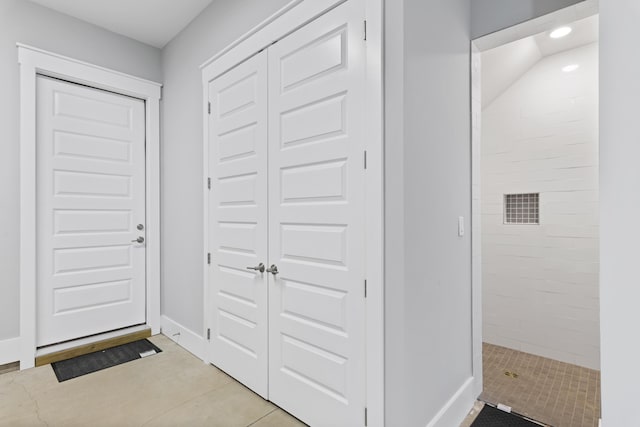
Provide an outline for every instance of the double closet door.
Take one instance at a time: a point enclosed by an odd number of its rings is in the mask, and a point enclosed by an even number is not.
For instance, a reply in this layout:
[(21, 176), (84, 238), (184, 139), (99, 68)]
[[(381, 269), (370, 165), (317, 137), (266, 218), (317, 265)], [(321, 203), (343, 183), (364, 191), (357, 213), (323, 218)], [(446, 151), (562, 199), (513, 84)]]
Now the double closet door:
[(364, 424), (365, 399), (364, 186), (364, 49), (362, 13), (354, 2), (346, 2), (233, 68), (209, 83), (209, 143), (211, 182), (209, 201), (209, 244), (211, 255), (209, 291), (210, 355), (212, 363), (269, 400), (313, 426), (355, 426)]

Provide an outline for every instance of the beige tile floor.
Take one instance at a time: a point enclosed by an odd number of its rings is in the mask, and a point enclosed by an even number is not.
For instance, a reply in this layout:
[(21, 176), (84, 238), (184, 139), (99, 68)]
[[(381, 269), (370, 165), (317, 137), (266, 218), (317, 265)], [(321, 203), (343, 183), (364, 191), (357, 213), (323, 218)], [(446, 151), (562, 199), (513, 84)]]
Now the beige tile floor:
[[(274, 405), (264, 400), (216, 368), (205, 364), (164, 336), (158, 335), (149, 339), (164, 351), (159, 354), (58, 384), (50, 365), (28, 370), (8, 372), (0, 375), (0, 426), (70, 426), (152, 426), (301, 427), (305, 425)], [(596, 425), (599, 414), (599, 373), (505, 348), (484, 344), (484, 391), (482, 398), (490, 402), (509, 404), (516, 411), (559, 427)], [(460, 427), (469, 427), (483, 406), (479, 401)], [(503, 370), (510, 370), (520, 374), (516, 380), (505, 376)]]
[(480, 401), (477, 401), (463, 422), (460, 427), (470, 427), (473, 422), (477, 417), (484, 406), (484, 403)]
[(64, 382), (59, 384), (50, 365), (22, 371), (15, 371), (0, 375), (0, 426), (20, 427), (25, 426), (73, 427), (78, 426), (149, 426), (300, 427), (305, 425), (274, 405), (264, 400), (213, 366), (207, 365), (164, 336), (158, 335), (149, 339), (164, 351), (158, 354)]

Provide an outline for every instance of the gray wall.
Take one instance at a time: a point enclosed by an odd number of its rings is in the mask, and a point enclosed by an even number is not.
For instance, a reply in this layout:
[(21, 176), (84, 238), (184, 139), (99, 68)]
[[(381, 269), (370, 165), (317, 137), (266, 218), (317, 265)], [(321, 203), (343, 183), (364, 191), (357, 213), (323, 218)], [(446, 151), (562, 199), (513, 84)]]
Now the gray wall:
[(637, 163), (640, 158), (640, 107), (638, 103), (640, 96), (640, 58), (635, 54), (640, 36), (640, 3), (636, 0), (607, 0), (600, 3), (600, 97), (601, 233), (601, 351), (603, 427), (640, 426), (640, 414), (637, 410), (638, 385), (640, 381), (640, 372), (637, 368), (640, 343), (637, 338), (637, 328), (640, 323), (640, 312), (638, 308), (640, 297), (638, 262), (640, 258), (640, 229), (634, 223), (640, 216), (640, 168)]
[(24, 0), (0, 0), (0, 180), (0, 340), (19, 336), (19, 179), (19, 69), (17, 58), (16, 41), (68, 56), (156, 81), (161, 81), (162, 76), (159, 50)]
[(164, 76), (162, 115), (163, 124), (162, 133), (161, 177), (162, 181), (162, 313), (195, 333), (203, 335), (203, 236), (202, 232), (203, 212), (202, 188), (203, 184), (202, 151), (202, 102), (203, 92), (199, 65), (285, 5), (289, 0), (237, 0), (233, 1), (215, 0), (194, 21), (164, 48), (162, 54), (162, 65)]
[(584, 0), (470, 0), (472, 7), (471, 34), (473, 39), (496, 31), (552, 12), (582, 1)]
[[(464, 216), (468, 227), (471, 213), (470, 162), (470, 0), (427, 1), (421, 0), (389, 0), (386, 7), (385, 78), (386, 137), (385, 144), (385, 323), (385, 392), (386, 426), (426, 426), (472, 375), (471, 300), (471, 250), (469, 234), (461, 238), (457, 236), (458, 216)], [(470, 398), (466, 411), (473, 404)]]

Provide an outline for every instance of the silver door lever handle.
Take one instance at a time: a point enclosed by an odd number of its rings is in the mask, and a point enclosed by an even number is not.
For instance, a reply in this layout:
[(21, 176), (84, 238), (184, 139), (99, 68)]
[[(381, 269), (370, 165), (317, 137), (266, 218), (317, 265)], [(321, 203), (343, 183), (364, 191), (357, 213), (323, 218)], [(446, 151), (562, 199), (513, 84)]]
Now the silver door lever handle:
[(265, 271), (265, 267), (263, 263), (259, 263), (259, 265), (254, 267), (246, 267), (246, 269), (251, 270), (260, 271), (258, 272), (262, 273)]
[(144, 237), (140, 236), (138, 238), (131, 241), (131, 242), (140, 243), (140, 244), (144, 242)]
[(273, 264), (266, 270), (268, 273), (272, 273), (274, 276), (278, 274), (279, 273), (277, 265)]

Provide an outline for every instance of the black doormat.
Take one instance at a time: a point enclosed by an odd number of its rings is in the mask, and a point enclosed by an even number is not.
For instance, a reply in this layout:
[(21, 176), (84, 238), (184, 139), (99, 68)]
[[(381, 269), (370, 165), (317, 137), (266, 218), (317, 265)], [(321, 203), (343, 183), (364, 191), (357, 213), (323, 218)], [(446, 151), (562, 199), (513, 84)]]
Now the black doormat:
[[(163, 351), (146, 339), (136, 341), (107, 349), (83, 355), (67, 360), (52, 363), (51, 365), (59, 382), (61, 382), (84, 375), (138, 359), (142, 357), (141, 354), (154, 354)], [(155, 353), (150, 352), (155, 351)]]
[(508, 413), (491, 406), (485, 404), (483, 408), (478, 416), (471, 425), (471, 427), (540, 427), (540, 424), (537, 424), (514, 414)]

